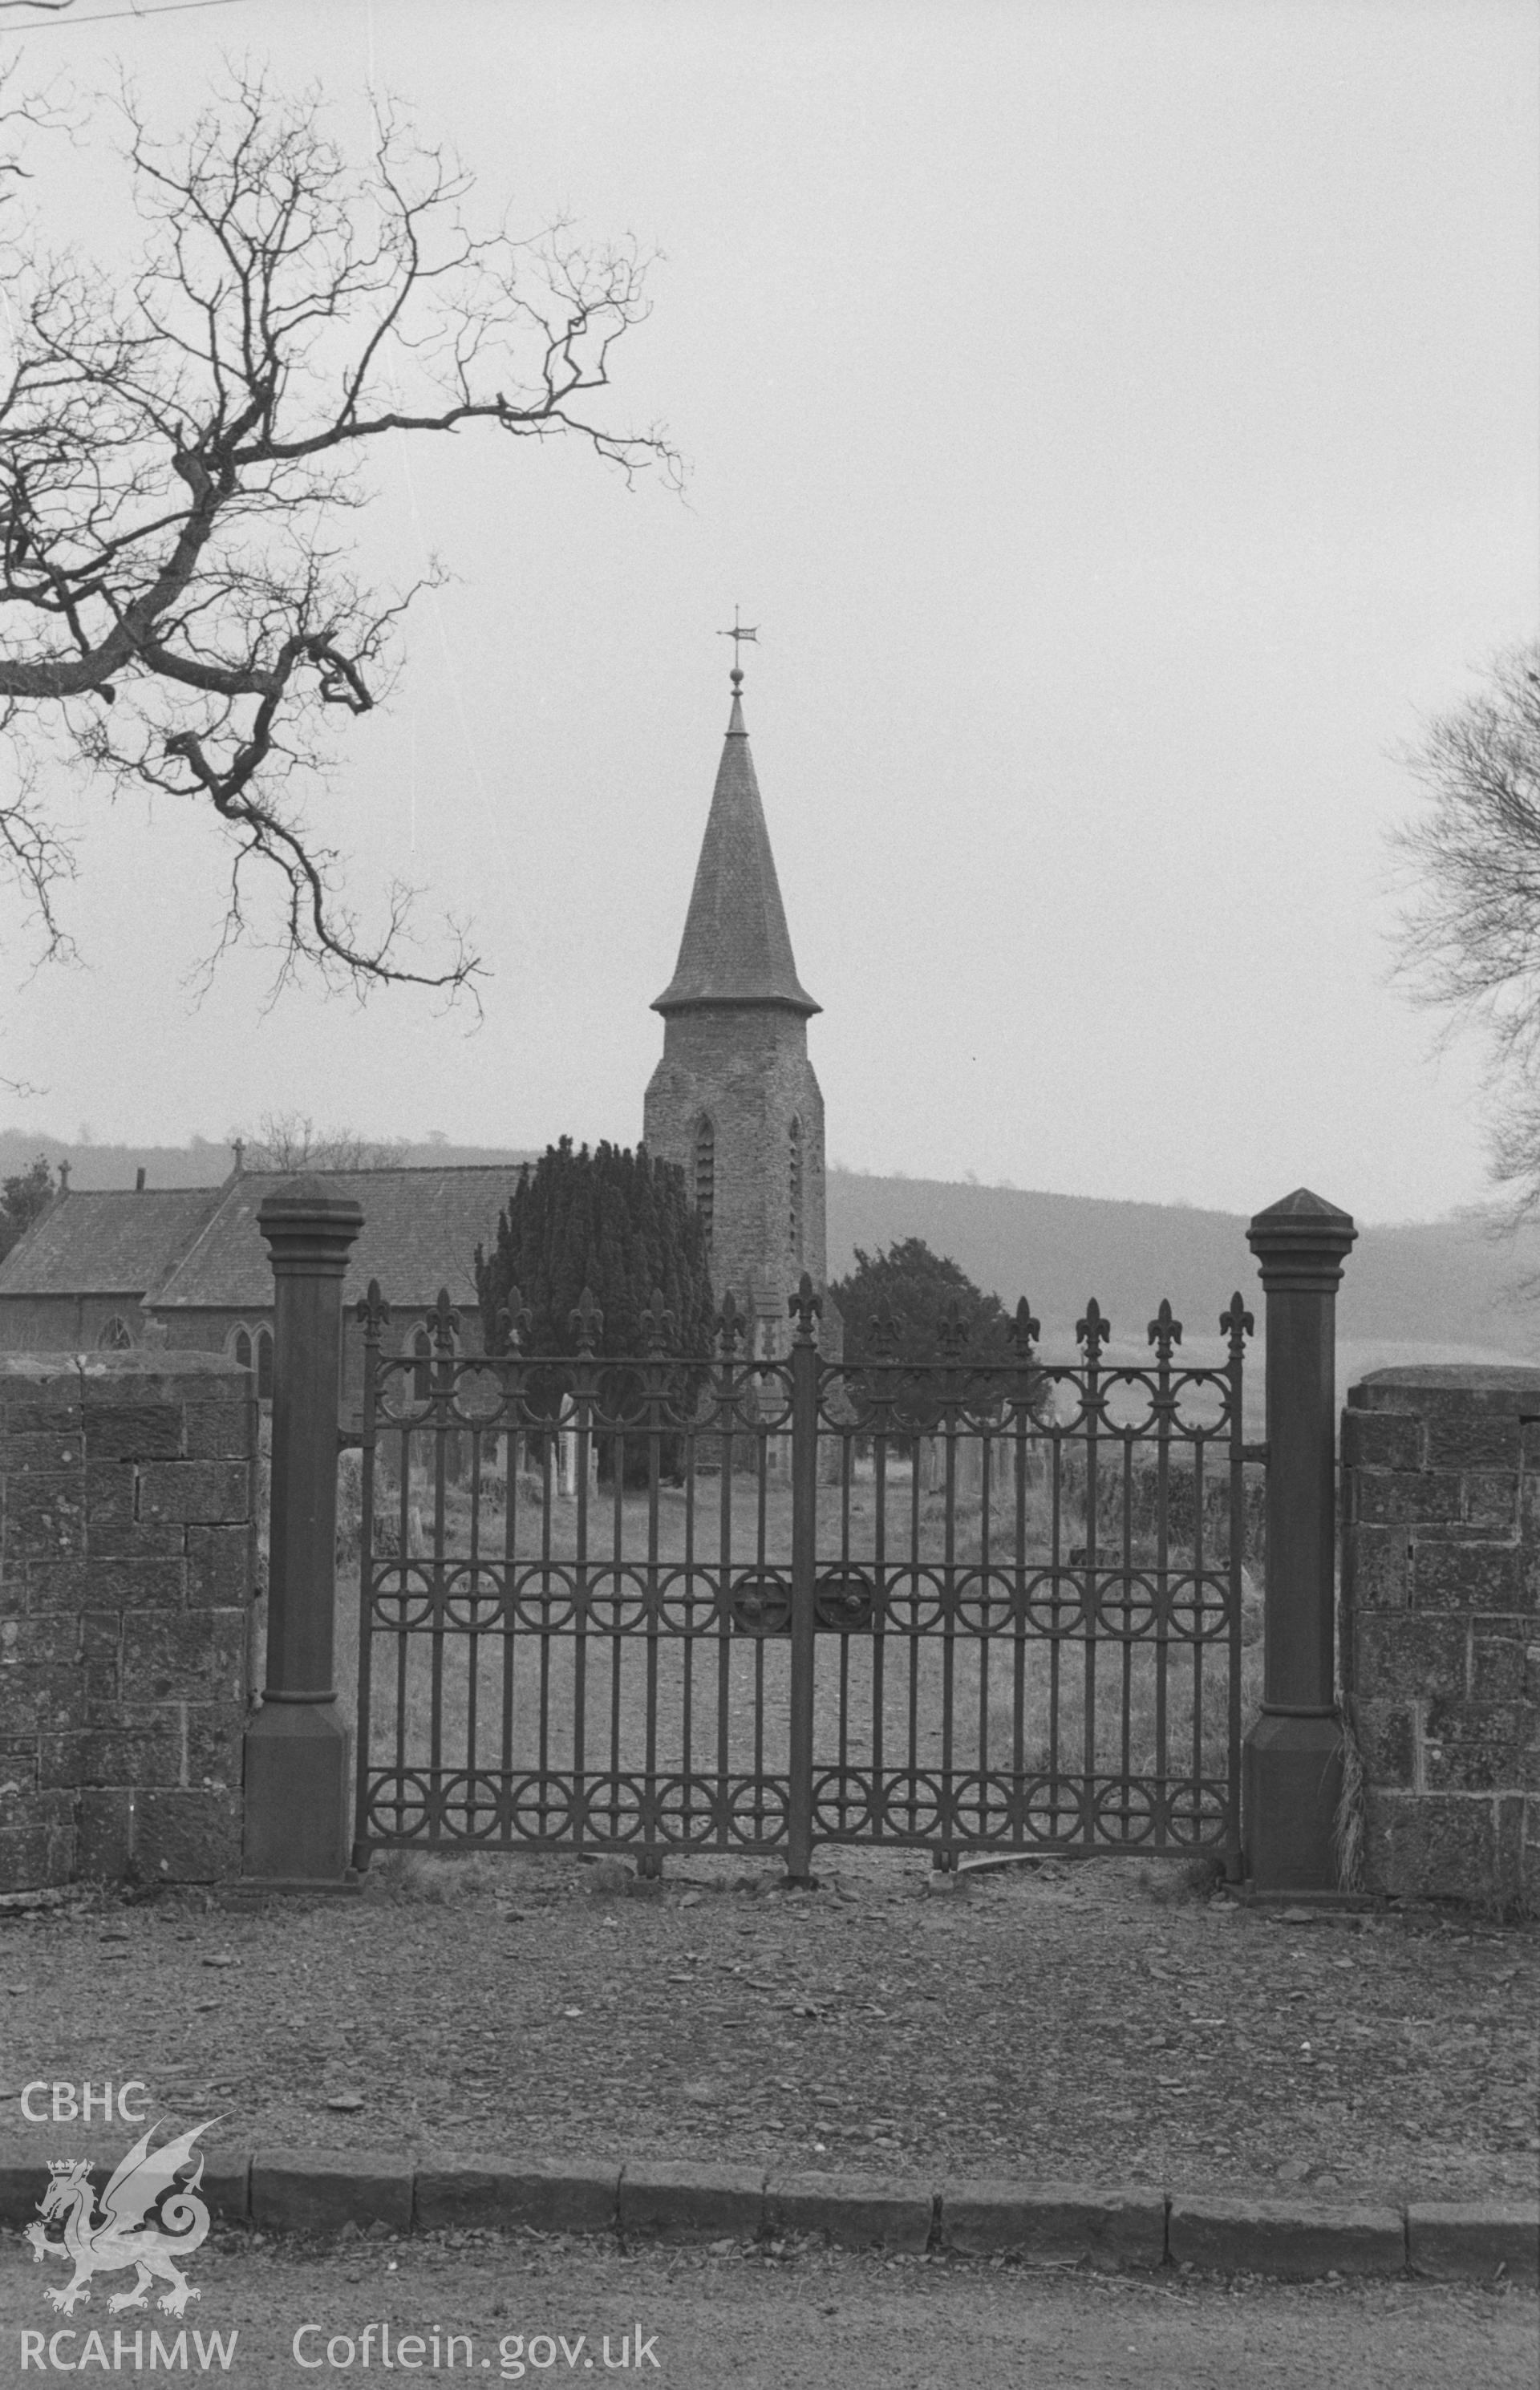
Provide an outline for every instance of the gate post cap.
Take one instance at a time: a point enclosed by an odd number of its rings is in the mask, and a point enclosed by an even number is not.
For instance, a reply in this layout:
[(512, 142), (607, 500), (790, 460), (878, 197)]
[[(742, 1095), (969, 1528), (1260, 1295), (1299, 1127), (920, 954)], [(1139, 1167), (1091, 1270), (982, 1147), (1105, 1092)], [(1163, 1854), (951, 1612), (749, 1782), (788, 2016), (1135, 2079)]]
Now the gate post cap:
[(1302, 1186), (1253, 1217), (1247, 1229), (1247, 1242), (1259, 1262), (1264, 1289), (1275, 1284), (1329, 1291), (1341, 1281), (1342, 1261), (1359, 1233), (1351, 1214)]
[(327, 1188), (318, 1177), (309, 1175), (291, 1179), (264, 1196), (255, 1214), (258, 1229), (275, 1253), (281, 1248), (287, 1255), (310, 1246), (318, 1257), (335, 1254), (340, 1265), (364, 1226), (364, 1211), (354, 1197)]

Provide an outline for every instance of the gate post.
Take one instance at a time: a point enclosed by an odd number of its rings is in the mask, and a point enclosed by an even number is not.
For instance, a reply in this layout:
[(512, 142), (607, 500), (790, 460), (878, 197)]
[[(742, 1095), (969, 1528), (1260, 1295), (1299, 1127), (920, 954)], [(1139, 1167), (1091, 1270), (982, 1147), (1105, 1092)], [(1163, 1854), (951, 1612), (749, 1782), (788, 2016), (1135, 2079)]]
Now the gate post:
[(333, 1672), (337, 1460), (341, 1348), (341, 1282), (350, 1249), (364, 1223), (358, 1203), (304, 1176), (263, 1199), (256, 1222), (269, 1247), (275, 1287), (274, 1383), (266, 1681), (262, 1705), (245, 1736), (245, 1867), (250, 1881), (341, 1884), (348, 1851), (349, 1733), (337, 1711)]
[(1357, 1234), (1352, 1216), (1302, 1188), (1251, 1219), (1247, 1240), (1257, 1258), (1265, 1299), (1265, 1385), (1267, 1481), (1264, 1695), (1260, 1716), (1247, 1736), (1243, 1757), (1243, 1818), (1246, 1870), (1254, 1889), (1265, 1892), (1332, 1890), (1338, 1884), (1332, 1835), (1342, 1771), (1342, 1737), (1334, 1691), (1336, 1510), (1335, 1494), (1335, 1303), (1343, 1260)]
[(797, 1321), (790, 1356), (791, 1411), (792, 1572), (790, 1637), (789, 1841), (788, 1875), (790, 1882), (804, 1886), (812, 1882), (814, 1699), (815, 1653), (815, 1574), (817, 1488), (818, 1356), (815, 1321), (823, 1307), (805, 1271), (788, 1308)]

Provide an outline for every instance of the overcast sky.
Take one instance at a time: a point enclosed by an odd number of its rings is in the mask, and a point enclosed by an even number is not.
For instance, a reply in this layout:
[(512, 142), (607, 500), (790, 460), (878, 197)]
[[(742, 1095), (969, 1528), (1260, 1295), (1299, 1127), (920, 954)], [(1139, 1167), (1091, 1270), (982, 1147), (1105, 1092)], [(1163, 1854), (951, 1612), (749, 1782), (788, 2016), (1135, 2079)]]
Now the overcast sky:
[[(198, 1003), (185, 983), (216, 931), (224, 859), (216, 835), (186, 810), (60, 794), (81, 825), (81, 876), (65, 907), (84, 966), (32, 975), (18, 911), (6, 905), (2, 1073), (44, 1091), (0, 1100), (0, 1122), (105, 1140), (212, 1137), (283, 1108), (367, 1132), (536, 1144), (560, 1134), (635, 1139), (726, 717), (733, 605), (763, 634), (748, 655), (747, 714), (802, 979), (826, 1009), (810, 1029), (834, 1160), (860, 1167), (1252, 1210), (1304, 1181), (1367, 1220), (1433, 1215), (1483, 1192), (1477, 1047), (1431, 1056), (1431, 1025), (1387, 979), (1395, 901), (1384, 832), (1411, 799), (1392, 751), (1540, 620), (1536, 10), (1530, 3), (987, 0), (234, 0), (96, 27), (58, 19), (0, 40), (86, 83), (121, 57), (170, 127), (235, 51), (326, 91), (340, 138), (366, 143), (371, 79), (456, 146), (494, 205), (533, 231), (558, 212), (660, 250), (651, 317), (614, 359), (623, 411), (665, 421), (691, 465), (685, 498), (580, 455), (473, 435), (382, 456), (365, 536), (369, 565), (408, 574), (436, 551), (457, 580), (417, 614), (399, 695), (352, 734), (330, 818), (365, 902), (399, 868), (440, 908), (471, 912), (492, 972), (481, 1029), (406, 992), (358, 1007), (302, 992), (263, 1011), (271, 960), (237, 955)], [(107, 115), (44, 190), (53, 229), (88, 243), (123, 220)]]

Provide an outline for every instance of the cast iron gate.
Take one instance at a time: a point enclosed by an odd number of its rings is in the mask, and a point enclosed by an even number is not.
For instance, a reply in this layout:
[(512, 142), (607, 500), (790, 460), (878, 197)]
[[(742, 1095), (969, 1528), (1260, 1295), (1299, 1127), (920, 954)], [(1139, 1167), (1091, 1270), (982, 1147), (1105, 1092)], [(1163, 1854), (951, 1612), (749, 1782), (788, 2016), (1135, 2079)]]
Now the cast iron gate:
[(1264, 1455), (1243, 1440), (1242, 1357), (1252, 1322), (1238, 1293), (1220, 1320), (1224, 1357), (1211, 1367), (1178, 1365), (1181, 1327), (1162, 1302), (1142, 1362), (1106, 1360), (1110, 1325), (1089, 1302), (1072, 1362), (1043, 1359), (1025, 1303), (997, 1359), (965, 1359), (961, 1329), (942, 1325), (939, 1362), (918, 1368), (889, 1353), (856, 1368), (819, 1357), (816, 1298), (804, 1277), (787, 1359), (752, 1358), (729, 1303), (712, 1360), (680, 1361), (657, 1297), (641, 1356), (618, 1361), (597, 1354), (600, 1317), (584, 1299), (574, 1356), (462, 1355), (446, 1295), (417, 1353), (386, 1352), (389, 1309), (373, 1285), (366, 1301), (355, 1864), (387, 1846), (619, 1849), (654, 1873), (667, 1852), (775, 1853), (802, 1878), (819, 1844), (926, 1846), (945, 1865), (970, 1851), (1217, 1856), (1238, 1875), (1247, 1468)]

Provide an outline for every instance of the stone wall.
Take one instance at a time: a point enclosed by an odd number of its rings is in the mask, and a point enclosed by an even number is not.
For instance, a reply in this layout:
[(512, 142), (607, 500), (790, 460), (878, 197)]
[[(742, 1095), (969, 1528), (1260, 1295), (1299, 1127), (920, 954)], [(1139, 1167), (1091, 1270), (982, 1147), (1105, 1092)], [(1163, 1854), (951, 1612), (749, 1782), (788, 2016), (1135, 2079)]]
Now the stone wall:
[(254, 1550), (252, 1517), (257, 1416), (251, 1374), (213, 1355), (137, 1352), (0, 1356), (0, 1892), (98, 1878), (198, 1882), (239, 1871), (241, 1739), (247, 1715)]
[[(760, 1315), (770, 1338), (760, 1350), (783, 1355), (791, 1341), (786, 1304), (804, 1268), (821, 1291), (826, 1278), (826, 1178), (823, 1099), (808, 1056), (806, 1020), (799, 1013), (776, 1007), (736, 1008), (724, 1005), (668, 1014), (663, 1053), (647, 1089), (643, 1129), (649, 1153), (682, 1167), (693, 1196), (696, 1127), (702, 1113), (711, 1116), (714, 1129), (714, 1187), (710, 1274), (718, 1302), (730, 1290), (738, 1307)], [(800, 1240), (791, 1238), (790, 1124), (800, 1123), (802, 1163)], [(822, 1340), (827, 1357), (838, 1357), (828, 1333)]]
[(1540, 1368), (1415, 1368), (1379, 1371), (1350, 1389), (1342, 1423), (1343, 1510), (1341, 1675), (1367, 1772), (1366, 1872), (1368, 1888), (1410, 1896), (1452, 1896), (1540, 1908)]
[(148, 1323), (138, 1291), (118, 1293), (6, 1295), (0, 1301), (0, 1351), (48, 1353), (90, 1351), (97, 1347), (110, 1321), (121, 1320), (135, 1345), (144, 1341)]

